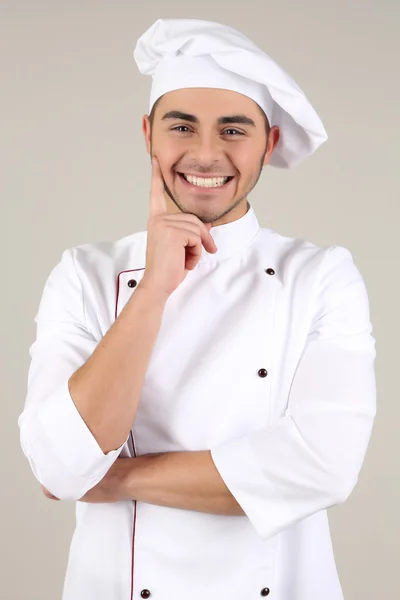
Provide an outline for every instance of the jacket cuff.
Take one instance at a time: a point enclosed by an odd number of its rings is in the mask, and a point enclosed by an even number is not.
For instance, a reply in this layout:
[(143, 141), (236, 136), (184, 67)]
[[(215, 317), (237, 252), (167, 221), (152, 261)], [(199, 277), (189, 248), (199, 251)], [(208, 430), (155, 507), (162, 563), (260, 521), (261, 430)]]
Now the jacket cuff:
[(279, 532), (281, 523), (293, 520), (292, 511), (282, 498), (278, 499), (276, 490), (259, 467), (256, 455), (247, 436), (236, 440), (217, 446), (211, 450), (211, 456), (219, 473), (226, 485), (249, 519), (251, 524), (262, 539), (266, 539)]
[(75, 476), (86, 479), (96, 479), (104, 475), (111, 467), (120, 453), (126, 441), (120, 447), (105, 454), (101, 448), (80, 414), (70, 394), (67, 380), (49, 397), (42, 404), (38, 413), (38, 420), (46, 436), (50, 441), (54, 450), (65, 467)]

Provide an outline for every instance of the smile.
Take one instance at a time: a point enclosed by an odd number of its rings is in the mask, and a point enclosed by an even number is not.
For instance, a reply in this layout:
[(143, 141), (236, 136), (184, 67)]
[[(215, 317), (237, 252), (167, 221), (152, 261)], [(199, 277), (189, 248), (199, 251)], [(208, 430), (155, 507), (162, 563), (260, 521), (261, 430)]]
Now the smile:
[(184, 180), (193, 185), (198, 187), (209, 188), (215, 188), (224, 186), (228, 182), (233, 179), (233, 176), (221, 177), (205, 178), (193, 176), (182, 173), (178, 173)]

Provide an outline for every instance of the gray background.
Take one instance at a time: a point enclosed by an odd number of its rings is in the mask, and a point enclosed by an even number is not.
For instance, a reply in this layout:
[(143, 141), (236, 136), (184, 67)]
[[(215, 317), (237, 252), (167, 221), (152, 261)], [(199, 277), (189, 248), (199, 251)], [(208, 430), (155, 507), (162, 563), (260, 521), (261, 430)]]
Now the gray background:
[(335, 553), (346, 600), (393, 598), (398, 594), (399, 523), (398, 508), (400, 501), (399, 466), (398, 318), (399, 306), (399, 182), (398, 178), (400, 14), (399, 3), (392, 0), (336, 0), (218, 2), (207, 0), (192, 5), (181, 0), (138, 3), (133, 1), (2, 1), (0, 10), (1, 136), (1, 268), (2, 276), (1, 411), (0, 462), (2, 490), (0, 497), (0, 598), (6, 600), (51, 600), (60, 599), (69, 546), (74, 526), (74, 503), (46, 500), (20, 448), (17, 421), (24, 404), (29, 363), (28, 349), (35, 336), (34, 320), (45, 280), (65, 248), (82, 243), (118, 238), (147, 227), (150, 167), (142, 136), (140, 119), (147, 110), (149, 80), (139, 74), (131, 54), (136, 40), (157, 18), (201, 18), (223, 22), (241, 29), (286, 69), (304, 90), (324, 122), (330, 138), (315, 155), (293, 170), (266, 168), (250, 199), (262, 226), (323, 245), (336, 244), (349, 248), (367, 284), (377, 347), (378, 414), (369, 450), (356, 489), (346, 503), (329, 510)]

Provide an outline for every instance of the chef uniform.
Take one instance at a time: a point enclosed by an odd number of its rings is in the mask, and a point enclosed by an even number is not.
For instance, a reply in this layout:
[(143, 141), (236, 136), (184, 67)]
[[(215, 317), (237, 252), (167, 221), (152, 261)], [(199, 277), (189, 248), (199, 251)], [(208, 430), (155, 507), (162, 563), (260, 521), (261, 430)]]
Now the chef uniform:
[[(154, 505), (132, 500), (109, 503), (76, 503), (76, 525), (70, 552), (62, 600), (207, 600), (253, 600), (268, 596), (273, 600), (343, 600), (343, 596), (333, 554), (326, 509), (344, 501), (355, 487), (369, 441), (376, 411), (375, 352), (366, 286), (349, 250), (340, 246), (318, 246), (306, 240), (287, 237), (261, 226), (250, 203), (246, 214), (237, 220), (210, 229), (219, 251), (210, 255), (203, 247), (200, 261), (168, 299), (141, 393), (138, 411), (129, 436), (122, 446), (105, 455), (80, 415), (69, 393), (68, 378), (87, 360), (138, 287), (145, 270), (147, 231), (136, 232), (115, 241), (84, 244), (66, 249), (46, 280), (37, 315), (37, 336), (29, 351), (31, 359), (25, 408), (19, 418), (22, 448), (38, 481), (58, 498), (76, 501), (101, 480), (119, 455), (132, 457), (159, 452), (210, 450), (217, 470), (244, 512), (242, 516), (219, 515)], [(257, 53), (245, 37), (222, 25), (194, 20), (157, 21), (139, 41), (135, 51), (143, 72), (153, 70), (152, 104), (173, 79), (181, 87), (171, 63), (183, 58), (183, 75), (196, 58), (202, 62), (200, 80), (206, 86), (209, 56), (196, 55), (203, 44), (215, 50), (215, 69), (228, 69), (229, 56), (215, 48), (220, 44), (249, 45), (241, 51)], [(267, 56), (256, 50), (267, 63), (264, 80), (271, 76), (277, 86), (245, 88), (251, 98), (257, 96), (270, 113), (271, 124), (281, 124), (282, 141), (270, 163), (283, 168), (295, 165), (311, 153), (327, 138), (319, 119), (298, 87)], [(225, 73), (227, 90), (241, 81)], [(239, 48), (230, 66), (240, 67)], [(165, 57), (167, 71), (157, 71)]]

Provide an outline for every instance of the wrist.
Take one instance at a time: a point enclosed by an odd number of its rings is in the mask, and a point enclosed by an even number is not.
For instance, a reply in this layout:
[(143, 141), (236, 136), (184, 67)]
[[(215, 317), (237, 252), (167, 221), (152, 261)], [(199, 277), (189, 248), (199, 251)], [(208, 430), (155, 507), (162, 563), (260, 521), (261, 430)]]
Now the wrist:
[(118, 483), (118, 494), (121, 499), (134, 499), (132, 492), (133, 487), (132, 484), (136, 458), (132, 458), (124, 457), (123, 460), (118, 460), (119, 464)]
[(140, 282), (138, 286), (137, 291), (141, 290), (145, 294), (148, 296), (150, 302), (154, 301), (158, 303), (166, 303), (170, 295), (170, 294), (155, 284), (148, 278), (147, 279), (145, 275)]

